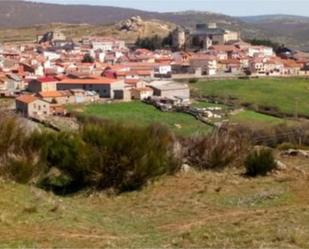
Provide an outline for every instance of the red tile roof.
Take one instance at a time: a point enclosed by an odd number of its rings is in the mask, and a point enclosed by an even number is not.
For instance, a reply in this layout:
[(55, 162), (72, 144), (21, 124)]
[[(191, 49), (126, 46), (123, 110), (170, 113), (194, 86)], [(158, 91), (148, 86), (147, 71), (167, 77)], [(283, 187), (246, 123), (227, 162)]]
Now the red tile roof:
[(98, 84), (96, 85), (105, 84), (111, 84), (116, 82), (120, 80), (110, 78), (102, 77), (98, 77), (96, 78), (89, 78), (77, 79), (73, 79), (67, 78), (60, 81), (59, 84)]
[(48, 77), (42, 77), (37, 79), (37, 81), (41, 82), (42, 83), (55, 82), (59, 80), (54, 77), (46, 76)]
[(44, 92), (39, 92), (38, 95), (43, 98), (50, 98), (61, 97), (64, 95), (59, 91), (48, 91)]
[(33, 102), (38, 99), (38, 98), (32, 95), (22, 95), (16, 98), (16, 100), (20, 102), (22, 102), (28, 104)]

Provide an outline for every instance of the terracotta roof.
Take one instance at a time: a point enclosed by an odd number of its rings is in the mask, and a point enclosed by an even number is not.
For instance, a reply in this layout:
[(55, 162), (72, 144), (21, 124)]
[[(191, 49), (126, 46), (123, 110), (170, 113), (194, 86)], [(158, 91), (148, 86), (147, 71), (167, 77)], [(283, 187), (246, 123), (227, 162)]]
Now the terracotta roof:
[(214, 45), (209, 48), (217, 51), (231, 52), (232, 51), (238, 51), (240, 50), (233, 45)]
[(216, 57), (212, 55), (200, 53), (197, 53), (193, 55), (192, 56), (190, 59), (191, 61), (196, 60), (216, 60)]
[(302, 67), (296, 62), (297, 61), (292, 60), (282, 60), (285, 67), (296, 68)]
[(56, 78), (52, 77), (43, 77), (39, 78), (36, 80), (42, 83), (54, 82), (58, 81)]
[(135, 84), (141, 80), (134, 78), (132, 79), (125, 79), (125, 83), (128, 84)]
[(153, 92), (153, 89), (149, 87), (140, 87), (142, 88), (138, 88), (132, 89), (132, 91), (145, 92), (151, 92), (149, 91)]
[(96, 78), (91, 78), (77, 79), (73, 79), (67, 78), (60, 81), (59, 84), (111, 84), (116, 82), (120, 80), (110, 78), (102, 77), (98, 77)]
[(33, 102), (37, 100), (38, 100), (38, 98), (32, 95), (22, 95), (18, 97), (17, 96), (16, 100), (21, 102), (26, 103), (28, 104)]
[(64, 95), (59, 91), (47, 91), (45, 92), (39, 92), (38, 95), (43, 98), (47, 98), (60, 97)]
[(133, 75), (148, 76), (150, 76), (152, 72), (153, 71), (147, 70), (133, 70), (131, 71), (127, 74)]
[(220, 60), (219, 63), (222, 64), (240, 64), (240, 61), (236, 59), (228, 59), (226, 60)]

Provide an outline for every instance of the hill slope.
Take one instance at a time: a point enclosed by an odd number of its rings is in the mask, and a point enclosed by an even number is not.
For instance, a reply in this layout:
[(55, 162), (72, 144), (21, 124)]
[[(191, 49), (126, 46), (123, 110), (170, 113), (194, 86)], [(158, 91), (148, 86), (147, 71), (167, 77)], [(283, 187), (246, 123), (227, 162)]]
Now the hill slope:
[(281, 158), (288, 166), (287, 170), (280, 172), (271, 176), (252, 179), (248, 179), (241, 176), (239, 171), (230, 169), (223, 172), (191, 172), (163, 178), (139, 192), (128, 193), (120, 196), (109, 196), (103, 193), (83, 193), (62, 198), (33, 187), (0, 181), (1, 200), (0, 205), (1, 212), (0, 219), (0, 248), (121, 248), (125, 247), (136, 248), (195, 248), (199, 247), (210, 248), (309, 248), (309, 213), (308, 209), (309, 201), (307, 190), (309, 186), (308, 177), (309, 164), (307, 159), (294, 158), (288, 159)]
[(2, 0), (0, 3), (0, 29), (26, 27), (36, 25), (47, 25), (53, 23), (85, 24), (94, 25), (105, 25), (114, 23), (135, 16), (140, 16), (144, 19), (155, 19), (174, 23), (180, 25), (192, 27), (197, 23), (217, 22), (222, 27), (237, 31), (241, 31), (242, 37), (246, 39), (250, 38), (269, 39), (285, 44), (293, 48), (297, 48), (309, 50), (309, 18), (307, 17), (280, 15), (249, 17), (233, 17), (216, 13), (197, 11), (173, 12), (167, 13), (149, 12), (135, 9), (101, 6), (73, 5), (66, 5), (26, 2), (18, 0)]
[(267, 36), (276, 38), (276, 40), (285, 44), (294, 46), (295, 47), (299, 47), (309, 51), (309, 17), (298, 16), (286, 15), (265, 15), (263, 16), (242, 17), (241, 19), (246, 22), (253, 25), (257, 28), (263, 30), (267, 35)]

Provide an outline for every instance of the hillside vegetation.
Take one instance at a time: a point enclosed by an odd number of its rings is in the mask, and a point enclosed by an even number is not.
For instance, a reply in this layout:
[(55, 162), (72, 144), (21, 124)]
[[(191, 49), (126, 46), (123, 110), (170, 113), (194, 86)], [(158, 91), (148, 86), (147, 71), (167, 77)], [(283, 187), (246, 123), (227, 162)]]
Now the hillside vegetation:
[(4, 181), (0, 182), (1, 199), (0, 206), (1, 211), (0, 222), (0, 247), (19, 248), (29, 247), (34, 248), (64, 248), (111, 248), (128, 247), (132, 248), (165, 247), (173, 248), (202, 247), (221, 248), (225, 247), (260, 248), (309, 248), (309, 201), (307, 192), (309, 167), (308, 160), (298, 159), (284, 159), (289, 166), (286, 171), (271, 176), (254, 179), (244, 179), (239, 171), (228, 170), (220, 173), (208, 172), (200, 172), (180, 173), (175, 176), (167, 176), (150, 185), (141, 191), (124, 194), (120, 196), (110, 196), (104, 193), (85, 193), (63, 198), (43, 191), (36, 188)]
[[(308, 185), (309, 163), (308, 158), (301, 154), (290, 156), (283, 155), (277, 150), (285, 145), (294, 148), (309, 146), (308, 126), (298, 127), (278, 127), (272, 130), (252, 131), (235, 127), (224, 127), (204, 136), (179, 137), (164, 126), (153, 124), (149, 126), (136, 126), (128, 123), (103, 120), (91, 117), (81, 118), (80, 131), (51, 132), (43, 129), (31, 131), (25, 128), (22, 120), (10, 114), (1, 113), (0, 126), (0, 189), (1, 193), (0, 206), (0, 247), (19, 248), (58, 248), (106, 248), (133, 247), (131, 248), (166, 247), (184, 248), (191, 247), (292, 247), (307, 248), (309, 239), (309, 199), (307, 193)], [(252, 149), (255, 144), (270, 145), (266, 158), (258, 152), (260, 147)], [(254, 168), (254, 176), (263, 174), (263, 177), (247, 177), (248, 167)], [(271, 162), (270, 169), (257, 162)], [(273, 165), (275, 157), (281, 164)]]

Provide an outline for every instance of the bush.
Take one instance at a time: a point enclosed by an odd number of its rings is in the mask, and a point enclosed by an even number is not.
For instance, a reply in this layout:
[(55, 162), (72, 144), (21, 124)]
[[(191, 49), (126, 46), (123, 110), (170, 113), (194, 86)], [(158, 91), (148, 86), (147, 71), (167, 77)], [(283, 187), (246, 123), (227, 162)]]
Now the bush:
[(94, 63), (95, 61), (95, 60), (91, 55), (87, 53), (88, 54), (85, 54), (82, 60), (82, 63)]
[[(127, 126), (123, 124), (98, 120), (99, 119), (89, 122), (86, 118), (79, 133), (67, 132), (34, 132), (26, 141), (23, 155), (29, 155), (29, 157), (24, 156), (20, 159), (13, 161), (8, 166), (10, 178), (19, 182), (26, 183), (35, 176), (36, 182), (42, 188), (53, 191), (59, 194), (66, 194), (75, 192), (85, 188), (94, 188), (100, 190), (109, 189), (113, 189), (118, 192), (137, 190), (141, 188), (150, 181), (164, 174), (171, 174), (178, 170), (180, 166), (180, 160), (175, 157), (174, 148), (175, 140), (173, 134), (166, 128), (158, 125), (154, 125), (144, 128)], [(32, 164), (31, 157), (33, 153), (38, 156), (39, 160), (34, 160), (35, 164)]]
[(255, 150), (248, 155), (245, 161), (246, 173), (246, 175), (253, 177), (260, 175), (263, 176), (268, 175), (266, 174), (272, 171), (272, 170), (276, 168), (276, 163), (271, 150), (269, 149), (261, 149), (259, 150)]
[(89, 163), (90, 173), (87, 179), (90, 185), (94, 186), (99, 189), (113, 188), (120, 192), (140, 189), (143, 186), (150, 180), (154, 179), (160, 175), (174, 173), (179, 167), (179, 162), (174, 156), (173, 151), (174, 139), (172, 134), (165, 127), (154, 125), (147, 128), (143, 128), (129, 127), (124, 125), (108, 122), (100, 124), (86, 124), (83, 128), (81, 134), (83, 139), (89, 147), (89, 152), (91, 156)]
[(277, 148), (278, 149), (282, 151), (287, 150), (293, 149), (297, 149), (299, 146), (296, 145), (291, 143), (285, 142), (283, 143), (278, 145)]
[(255, 145), (262, 145), (274, 148), (283, 143), (288, 143), (300, 146), (309, 146), (309, 122), (304, 122), (301, 124), (293, 125), (289, 125), (284, 124), (280, 125), (267, 129), (263, 128), (264, 129), (247, 130), (246, 132), (250, 133), (252, 143)]
[[(40, 186), (46, 189), (64, 193), (70, 193), (81, 189), (87, 186), (86, 177), (89, 173), (88, 164), (90, 153), (89, 155), (87, 146), (78, 134), (69, 132), (52, 133), (46, 132), (37, 136), (33, 135), (32, 138), (33, 149), (40, 149), (40, 160), (43, 165), (45, 165), (45, 174), (39, 182)], [(48, 177), (44, 176), (50, 174), (50, 170), (56, 168), (62, 175), (55, 177), (52, 176)], [(69, 180), (58, 180), (63, 179), (71, 179)], [(57, 182), (57, 184), (53, 183)]]
[(246, 152), (248, 147), (246, 137), (239, 131), (231, 129), (220, 129), (205, 137), (196, 137), (185, 142), (186, 152), (185, 156), (189, 164), (197, 167), (202, 170), (206, 169), (221, 170), (233, 163), (237, 164), (243, 161), (243, 157), (247, 154)]
[(190, 79), (189, 82), (191, 84), (197, 83), (198, 81), (198, 79)]
[(40, 174), (41, 168), (38, 164), (39, 158), (38, 154), (31, 147), (29, 143), (29, 139), (31, 136), (31, 132), (27, 132), (22, 123), (17, 117), (11, 114), (5, 115), (7, 114), (0, 113), (1, 116), (0, 121), (0, 176), (9, 179), (13, 180), (20, 183), (27, 183), (29, 182)]

